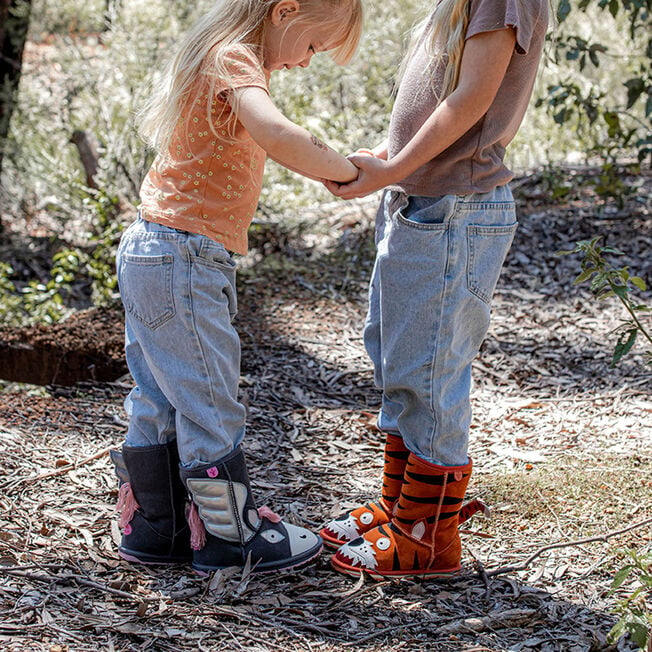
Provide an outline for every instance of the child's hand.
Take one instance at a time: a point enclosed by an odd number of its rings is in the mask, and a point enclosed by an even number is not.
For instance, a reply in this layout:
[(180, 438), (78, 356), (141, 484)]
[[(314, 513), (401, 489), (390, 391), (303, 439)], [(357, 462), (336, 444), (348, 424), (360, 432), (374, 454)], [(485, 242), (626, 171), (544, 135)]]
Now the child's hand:
[(386, 186), (394, 181), (390, 176), (390, 169), (387, 161), (376, 157), (370, 150), (359, 150), (356, 153), (347, 157), (359, 170), (358, 178), (346, 184), (342, 184), (330, 181), (324, 181), (325, 187), (334, 195), (347, 200), (366, 196)]

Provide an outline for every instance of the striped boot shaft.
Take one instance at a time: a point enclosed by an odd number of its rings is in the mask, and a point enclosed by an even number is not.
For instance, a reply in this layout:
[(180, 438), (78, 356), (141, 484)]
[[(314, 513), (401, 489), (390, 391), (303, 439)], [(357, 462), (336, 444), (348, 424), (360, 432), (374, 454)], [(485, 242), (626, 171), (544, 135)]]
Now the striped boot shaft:
[(341, 547), (331, 561), (335, 569), (344, 573), (356, 575), (363, 571), (378, 579), (385, 577), (432, 577), (449, 575), (458, 572), (461, 566), (461, 544), (458, 531), (459, 515), (472, 470), (471, 460), (466, 465), (451, 467), (433, 465), (410, 453), (406, 467), (400, 495), (395, 504), (391, 521), (371, 529), (357, 539)]

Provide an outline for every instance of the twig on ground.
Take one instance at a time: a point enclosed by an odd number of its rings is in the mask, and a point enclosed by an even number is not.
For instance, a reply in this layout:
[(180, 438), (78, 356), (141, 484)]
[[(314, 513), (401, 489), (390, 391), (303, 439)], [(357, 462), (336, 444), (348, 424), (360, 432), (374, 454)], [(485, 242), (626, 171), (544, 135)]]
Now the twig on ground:
[(108, 454), (116, 445), (111, 445), (88, 457), (73, 463), (61, 467), (55, 470), (43, 473), (36, 476), (30, 476), (18, 478), (8, 483), (2, 488), (5, 489), (14, 488), (27, 481), (37, 481), (63, 474), (76, 469), (90, 462), (100, 458)]
[(506, 566), (485, 572), (487, 577), (494, 577), (499, 575), (528, 569), (531, 562), (549, 550), (581, 545), (596, 542), (605, 542), (612, 538), (652, 523), (652, 518), (649, 518), (623, 529), (609, 532), (605, 534), (566, 542), (559, 542), (540, 547), (522, 563), (518, 565)]
[(468, 550), (469, 554), (473, 557), (474, 561), (474, 565), (476, 569), (478, 576), (482, 581), (485, 587), (485, 597), (489, 598), (491, 591), (491, 585), (484, 566), (473, 549), (468, 545)]
[[(397, 625), (386, 627), (373, 632), (365, 636), (359, 637), (351, 641), (343, 643), (343, 647), (357, 647), (362, 643), (366, 643), (371, 640), (387, 634), (405, 630), (418, 626), (423, 628), (424, 624), (422, 621), (413, 621), (415, 622), (404, 623)], [(446, 622), (452, 622), (456, 620), (455, 618), (449, 618)]]
[(533, 617), (538, 613), (536, 609), (520, 609), (511, 609), (495, 614), (482, 617), (466, 618), (454, 621), (440, 628), (436, 633), (450, 636), (452, 634), (479, 633), (489, 630), (518, 626), (531, 622)]
[(72, 584), (74, 583), (101, 591), (109, 594), (136, 602), (159, 601), (161, 596), (146, 597), (139, 596), (117, 589), (112, 588), (73, 574), (69, 574), (60, 576), (52, 575), (43, 575), (15, 570), (10, 570), (0, 567), (0, 574), (3, 572), (13, 576), (20, 577), (38, 582), (53, 584)]
[(216, 613), (232, 617), (247, 624), (255, 623), (259, 625), (273, 625), (290, 632), (296, 635), (296, 632), (290, 626), (328, 636), (332, 636), (334, 632), (326, 627), (321, 626), (308, 622), (261, 612), (256, 615), (244, 612), (221, 605), (215, 605), (210, 609)]

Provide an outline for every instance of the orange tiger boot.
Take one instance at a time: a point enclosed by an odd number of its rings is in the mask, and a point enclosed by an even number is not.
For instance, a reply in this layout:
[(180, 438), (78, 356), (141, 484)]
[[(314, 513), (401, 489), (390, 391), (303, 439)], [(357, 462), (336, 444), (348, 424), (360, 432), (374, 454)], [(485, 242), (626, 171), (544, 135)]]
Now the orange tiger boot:
[(399, 495), (403, 481), (403, 477), (409, 454), (408, 449), (404, 446), (402, 437), (387, 433), (384, 451), (384, 458), (383, 481), (381, 498), (377, 501), (367, 503), (348, 512), (331, 521), (319, 532), (326, 546), (337, 548), (346, 543), (352, 541), (377, 525), (388, 523), (391, 517), (392, 510)]
[(431, 464), (411, 453), (408, 459), (400, 495), (395, 505), (391, 521), (369, 530), (362, 536), (341, 547), (332, 559), (332, 565), (337, 571), (356, 576), (366, 572), (375, 579), (409, 577), (434, 577), (454, 574), (461, 569), (461, 544), (458, 530), (459, 516), (472, 468), (471, 459), (466, 465), (449, 467)]

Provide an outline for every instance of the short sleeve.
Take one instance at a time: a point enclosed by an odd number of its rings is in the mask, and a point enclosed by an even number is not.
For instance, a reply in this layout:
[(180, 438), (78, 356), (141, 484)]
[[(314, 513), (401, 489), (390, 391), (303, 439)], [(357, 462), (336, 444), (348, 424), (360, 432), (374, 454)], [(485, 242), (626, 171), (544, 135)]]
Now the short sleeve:
[(510, 27), (514, 27), (516, 31), (516, 51), (520, 54), (526, 54), (529, 50), (536, 25), (542, 21), (547, 24), (547, 0), (471, 0), (469, 23), (467, 29), (466, 38), (485, 32), (494, 31)]
[[(225, 79), (217, 75), (214, 67), (208, 62), (202, 72), (213, 79), (215, 93), (219, 94), (229, 90), (251, 86), (256, 86), (268, 91), (268, 78), (260, 60), (249, 47), (241, 46), (235, 46), (226, 53), (224, 61), (229, 77)], [(208, 61), (212, 60), (209, 55)]]

